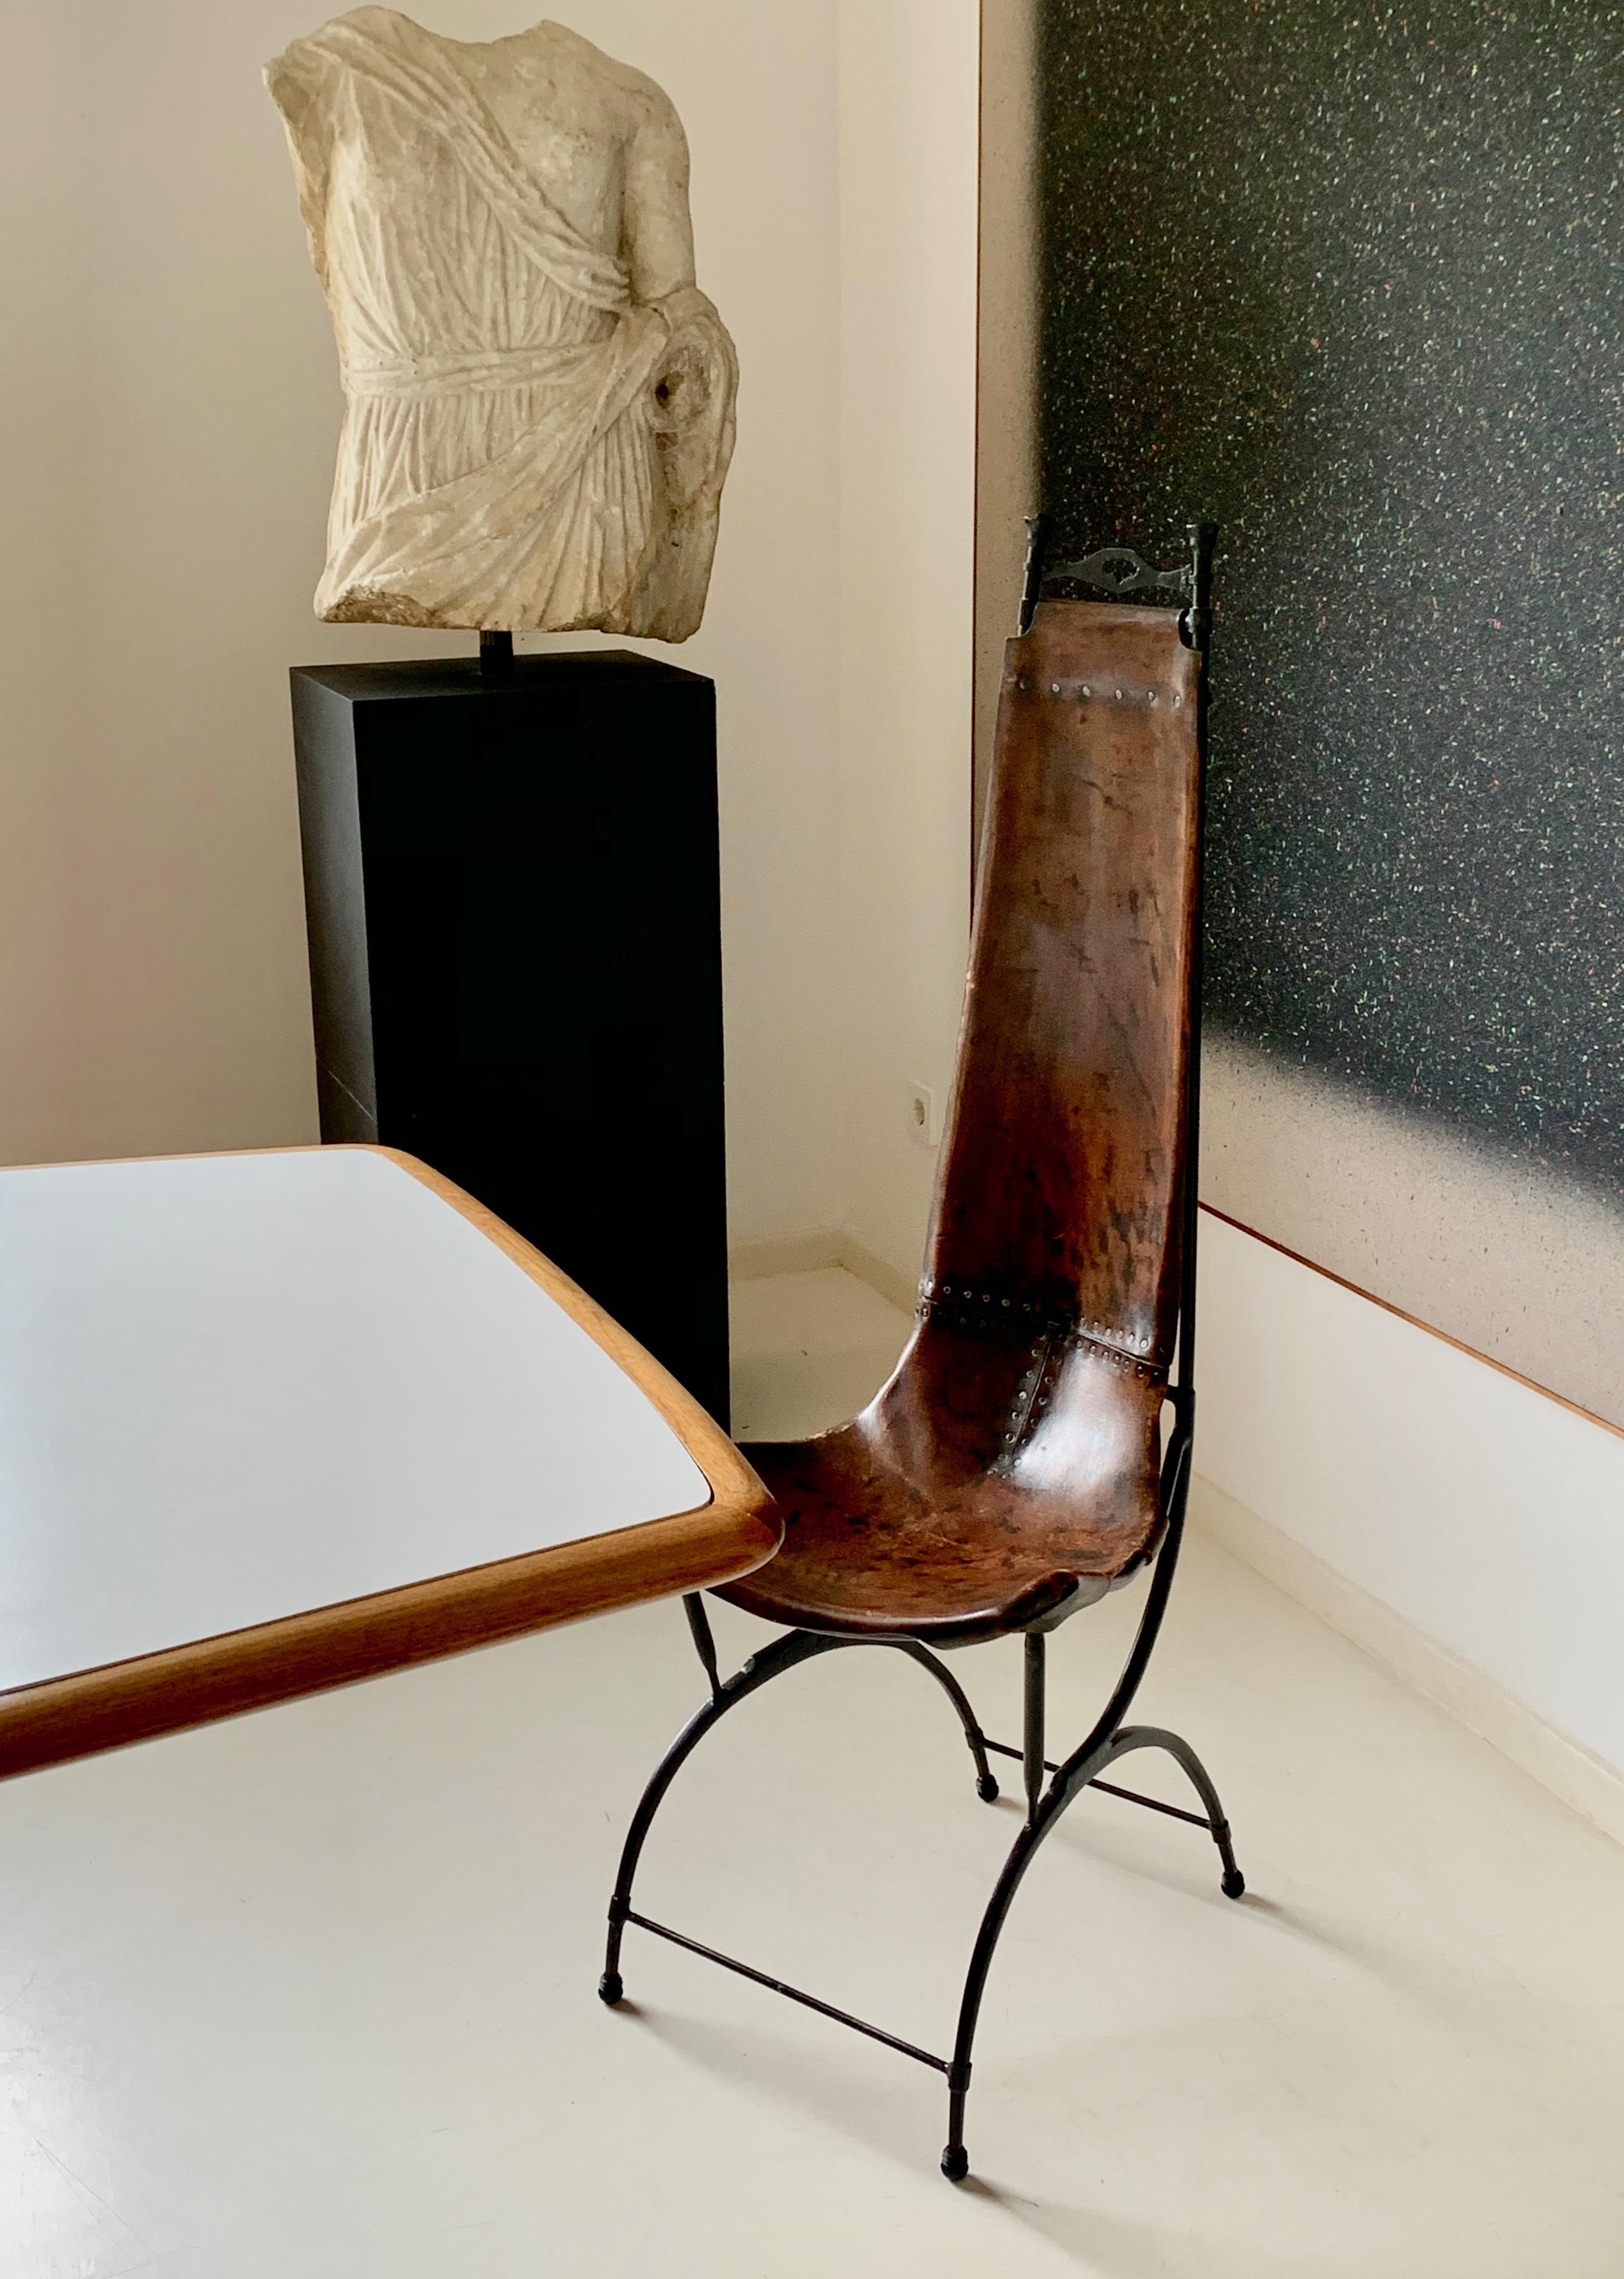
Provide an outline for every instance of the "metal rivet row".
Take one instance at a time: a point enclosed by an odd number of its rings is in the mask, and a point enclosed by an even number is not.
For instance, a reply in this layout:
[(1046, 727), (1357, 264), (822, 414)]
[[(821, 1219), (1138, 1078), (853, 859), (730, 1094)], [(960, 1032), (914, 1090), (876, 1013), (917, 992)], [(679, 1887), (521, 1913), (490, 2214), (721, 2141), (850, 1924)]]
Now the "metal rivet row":
[[(975, 1284), (937, 1283), (930, 1277), (922, 1280), (916, 1313), (922, 1318), (939, 1309), (963, 1320), (985, 1318), (972, 1312), (979, 1306), (1038, 1316), (1046, 1337), (1057, 1337), (1073, 1343), (1082, 1343), (1132, 1366), (1135, 1357), (1150, 1354), (1154, 1340), (1151, 1332), (1134, 1332), (1099, 1319), (1046, 1313), (1040, 1306)], [(1150, 1377), (1166, 1374), (1153, 1363), (1143, 1372)], [(1031, 1347), (1034, 1358), (1043, 1354), (1045, 1339)]]
[(1022, 694), (1043, 694), (1061, 702), (1101, 702), (1156, 708), (1165, 702), (1169, 710), (1180, 710), (1183, 701), (1182, 691), (1167, 692), (1157, 687), (1143, 685), (1120, 685), (1097, 686), (1090, 681), (1074, 679), (1048, 680), (1041, 689), (1032, 675), (1022, 673), (1014, 683)]

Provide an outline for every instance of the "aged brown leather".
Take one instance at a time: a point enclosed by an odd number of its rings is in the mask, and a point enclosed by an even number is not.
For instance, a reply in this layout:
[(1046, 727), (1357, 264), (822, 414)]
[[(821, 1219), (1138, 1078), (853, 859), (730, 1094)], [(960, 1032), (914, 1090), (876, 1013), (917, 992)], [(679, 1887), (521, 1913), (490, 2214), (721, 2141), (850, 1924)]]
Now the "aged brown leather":
[(963, 1643), (1062, 1618), (1145, 1559), (1159, 1532), (1160, 1420), (1177, 1328), (1189, 1058), (1189, 985), (1197, 900), (1199, 656), (1181, 642), (1176, 610), (1053, 600), (1039, 605), (1030, 633), (1008, 643), (956, 1078), (914, 1335), (891, 1381), (855, 1421), (807, 1442), (752, 1446), (747, 1453), (778, 1499), (785, 1539), (772, 1561), (718, 1595), (769, 1619), (816, 1631)]

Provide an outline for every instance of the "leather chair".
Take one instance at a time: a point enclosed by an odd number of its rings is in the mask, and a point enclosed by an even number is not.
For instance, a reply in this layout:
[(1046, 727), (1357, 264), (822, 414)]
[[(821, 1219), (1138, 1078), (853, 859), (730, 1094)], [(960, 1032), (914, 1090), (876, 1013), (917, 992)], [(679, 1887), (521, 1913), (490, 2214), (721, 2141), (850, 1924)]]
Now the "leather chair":
[[(1245, 1891), (1218, 1796), (1195, 1753), (1177, 1735), (1123, 1722), (1154, 1643), (1174, 1573), (1189, 1481), (1193, 1424), (1201, 833), (1212, 527), (1194, 525), (1188, 564), (1158, 571), (1122, 547), (1046, 572), (1046, 523), (1033, 518), (1020, 628), (1007, 653), (957, 1070), (913, 1336), (892, 1377), (860, 1417), (812, 1439), (747, 1449), (778, 1501), (785, 1539), (772, 1561), (717, 1595), (788, 1630), (724, 1682), (701, 1599), (685, 1602), (712, 1696), (680, 1734), (650, 1782), (629, 1830), (613, 1900), (601, 1998), (621, 1999), (620, 1948), (627, 1924), (656, 1933), (862, 2031), (945, 2074), (950, 2091), (946, 2175), (968, 2173), (962, 2122), (980, 1997), (1008, 1905), (1037, 1848), (1076, 1795), (1094, 1785), (1207, 1828), (1220, 1853), (1225, 1893)], [(935, 1676), (960, 1715), (984, 1800), (998, 1795), (988, 1752), (1023, 1759), (1027, 1811), (972, 1951), (952, 2058), (935, 2056), (632, 1911), (632, 1882), (645, 1837), (673, 1776), (718, 1718), (770, 1679), (809, 1657), (859, 1643), (900, 1649)], [(1120, 1680), (1090, 1735), (1059, 1763), (1045, 1757), (1045, 1638), (1051, 1629), (1153, 1562), (1141, 1625)], [(1025, 1642), (1025, 1731), (1020, 1751), (986, 1739), (961, 1689), (936, 1652), (1019, 1633)], [(1168, 1752), (1189, 1775), (1202, 1810), (1187, 1814), (1100, 1779), (1118, 1758), (1147, 1746)], [(1044, 598), (1048, 587), (1080, 584), (1113, 599)]]

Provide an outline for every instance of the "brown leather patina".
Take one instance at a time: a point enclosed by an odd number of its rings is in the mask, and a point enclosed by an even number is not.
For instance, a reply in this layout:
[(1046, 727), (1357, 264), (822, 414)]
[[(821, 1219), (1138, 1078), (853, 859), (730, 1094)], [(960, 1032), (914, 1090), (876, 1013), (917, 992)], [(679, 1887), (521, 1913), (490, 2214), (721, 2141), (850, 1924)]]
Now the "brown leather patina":
[(807, 1442), (752, 1446), (747, 1452), (778, 1500), (785, 1540), (771, 1562), (717, 1595), (768, 1619), (812, 1631), (957, 1644), (1051, 1623), (1098, 1597), (1152, 1550), (1160, 1531), (1161, 1418), (1177, 1327), (1199, 810), (1199, 655), (1184, 645), (1174, 610), (1049, 600), (1007, 652), (956, 1076), (914, 1335), (888, 1385), (855, 1421)]

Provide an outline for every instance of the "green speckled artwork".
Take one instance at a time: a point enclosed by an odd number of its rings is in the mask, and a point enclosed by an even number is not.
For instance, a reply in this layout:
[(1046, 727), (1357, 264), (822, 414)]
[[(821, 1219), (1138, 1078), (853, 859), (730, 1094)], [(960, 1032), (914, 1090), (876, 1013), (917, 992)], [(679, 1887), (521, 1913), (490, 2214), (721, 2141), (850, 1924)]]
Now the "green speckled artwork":
[(1190, 514), (1222, 521), (1209, 869), (1209, 1019), (1279, 1060), (1339, 1076), (1608, 1196), (1624, 1200), (1624, 384), (1620, 352), (1624, 8), (1590, 0), (1040, 0), (1041, 470), (1060, 556), (1088, 539), (1150, 540), (1173, 559)]

